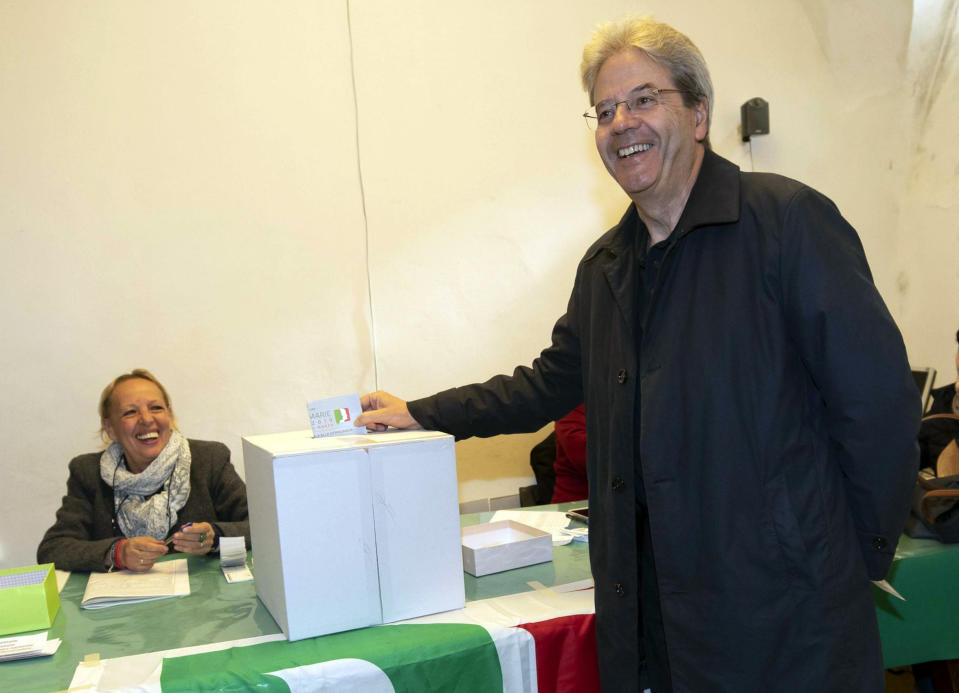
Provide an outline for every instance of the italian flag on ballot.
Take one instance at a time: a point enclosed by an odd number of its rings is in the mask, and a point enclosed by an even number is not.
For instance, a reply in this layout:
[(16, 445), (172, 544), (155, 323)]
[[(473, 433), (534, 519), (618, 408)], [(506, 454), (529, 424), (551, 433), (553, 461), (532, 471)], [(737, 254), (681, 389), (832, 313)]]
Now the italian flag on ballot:
[(592, 588), (562, 592), (544, 588), (536, 591), (468, 603), (465, 608), (401, 622), (287, 643), (282, 634), (101, 661), (95, 667), (87, 663), (78, 666), (70, 689), (111, 690), (121, 688), (168, 693), (248, 690), (301, 693), (538, 693), (577, 693), (598, 689)]

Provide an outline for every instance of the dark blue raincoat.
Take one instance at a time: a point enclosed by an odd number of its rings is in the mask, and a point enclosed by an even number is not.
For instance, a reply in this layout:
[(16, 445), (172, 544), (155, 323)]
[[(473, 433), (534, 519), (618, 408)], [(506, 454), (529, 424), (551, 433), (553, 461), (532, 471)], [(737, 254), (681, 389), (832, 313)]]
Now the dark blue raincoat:
[(883, 691), (882, 663), (871, 580), (885, 576), (903, 525), (916, 472), (920, 405), (900, 334), (873, 283), (858, 235), (826, 197), (799, 183), (776, 175), (747, 173), (708, 151), (660, 271), (644, 324), (636, 325), (634, 239), (638, 225), (634, 207), (588, 250), (579, 267), (567, 312), (555, 325), (551, 344), (529, 368), (409, 403), (411, 413), (422, 425), (465, 437), (534, 430), (586, 401), (591, 561), (596, 587), (597, 633), (603, 691), (637, 691), (637, 568), (635, 464), (641, 459), (673, 686), (676, 692), (710, 693)]

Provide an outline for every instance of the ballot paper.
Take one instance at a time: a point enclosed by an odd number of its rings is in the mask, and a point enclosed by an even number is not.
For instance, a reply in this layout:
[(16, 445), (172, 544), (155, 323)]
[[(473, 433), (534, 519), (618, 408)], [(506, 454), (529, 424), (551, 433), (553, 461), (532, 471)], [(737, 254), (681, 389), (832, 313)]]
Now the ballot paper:
[(228, 583), (243, 582), (253, 580), (253, 576), (246, 563), (246, 547), (244, 537), (221, 537), (219, 545), (221, 570)]
[(55, 653), (61, 643), (60, 639), (47, 640), (48, 631), (29, 635), (0, 638), (0, 662), (44, 656), (49, 656)]
[(83, 609), (97, 609), (124, 604), (135, 603), (179, 596), (186, 596), (190, 594), (188, 567), (186, 558), (155, 563), (151, 570), (144, 573), (140, 573), (124, 570), (107, 573), (91, 573), (81, 603)]
[(366, 433), (365, 429), (354, 427), (353, 420), (362, 413), (359, 396), (355, 393), (336, 397), (308, 402), (308, 409), (313, 438)]

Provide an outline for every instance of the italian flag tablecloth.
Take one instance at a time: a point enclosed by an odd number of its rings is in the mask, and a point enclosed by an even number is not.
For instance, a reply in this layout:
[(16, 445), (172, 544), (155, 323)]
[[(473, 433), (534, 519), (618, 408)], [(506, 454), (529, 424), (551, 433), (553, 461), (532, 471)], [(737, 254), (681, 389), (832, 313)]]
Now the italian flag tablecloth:
[(341, 633), (289, 643), (282, 634), (112, 659), (85, 661), (77, 667), (70, 689), (131, 690), (162, 693), (227, 690), (351, 693), (449, 692), (466, 693), (580, 693), (585, 690), (598, 690), (592, 589), (577, 589), (563, 588), (547, 589), (467, 603), (466, 608), (392, 624)]

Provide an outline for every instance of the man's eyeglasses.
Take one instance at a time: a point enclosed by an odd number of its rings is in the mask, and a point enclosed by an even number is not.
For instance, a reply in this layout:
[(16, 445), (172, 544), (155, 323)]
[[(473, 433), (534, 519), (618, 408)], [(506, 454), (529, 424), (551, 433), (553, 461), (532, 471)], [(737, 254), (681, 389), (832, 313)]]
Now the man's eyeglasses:
[(593, 130), (608, 126), (614, 121), (619, 104), (625, 104), (628, 112), (633, 113), (649, 112), (661, 104), (663, 100), (660, 95), (672, 93), (685, 93), (685, 90), (672, 89), (644, 88), (635, 92), (629, 99), (611, 103), (603, 103), (590, 107), (583, 115), (589, 128)]

